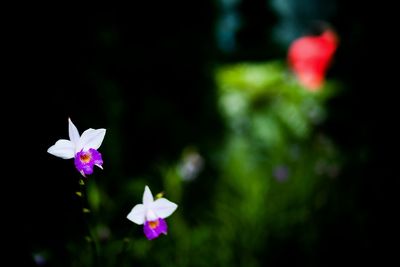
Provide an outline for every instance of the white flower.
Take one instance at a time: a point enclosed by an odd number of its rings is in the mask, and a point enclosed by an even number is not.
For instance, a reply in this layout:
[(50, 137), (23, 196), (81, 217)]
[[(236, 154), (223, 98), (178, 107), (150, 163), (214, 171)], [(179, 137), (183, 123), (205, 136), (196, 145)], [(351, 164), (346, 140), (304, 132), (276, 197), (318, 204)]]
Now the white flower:
[(48, 149), (47, 152), (55, 156), (65, 159), (69, 159), (74, 158), (76, 154), (82, 150), (87, 151), (92, 148), (97, 150), (101, 145), (105, 135), (107, 129), (89, 129), (83, 132), (81, 137), (76, 127), (69, 118), (69, 136), (70, 140), (62, 139), (58, 140), (55, 144)]
[(47, 152), (53, 155), (64, 159), (68, 159), (75, 158), (74, 162), (77, 169), (85, 178), (87, 174), (88, 175), (93, 173), (93, 167), (97, 166), (102, 169), (103, 162), (101, 153), (96, 150), (100, 147), (105, 135), (106, 131), (105, 129), (89, 129), (83, 132), (81, 137), (77, 129), (69, 118), (69, 134), (70, 140), (62, 139), (58, 140), (55, 144), (48, 149)]
[(143, 197), (143, 204), (139, 204), (135, 205), (131, 211), (127, 216), (128, 219), (135, 223), (139, 225), (143, 224), (146, 222), (150, 222), (155, 221), (160, 218), (163, 219), (169, 216), (177, 209), (178, 205), (164, 198), (160, 198), (154, 201), (153, 196), (148, 186), (145, 186)]

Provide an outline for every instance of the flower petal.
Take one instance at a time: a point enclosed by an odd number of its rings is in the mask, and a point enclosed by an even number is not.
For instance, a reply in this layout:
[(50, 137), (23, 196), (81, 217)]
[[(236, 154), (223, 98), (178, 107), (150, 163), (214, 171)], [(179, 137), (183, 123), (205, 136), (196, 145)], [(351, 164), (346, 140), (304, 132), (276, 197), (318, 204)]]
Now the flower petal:
[(151, 204), (149, 208), (150, 209), (154, 212), (155, 212), (157, 216), (161, 218), (165, 218), (169, 216), (177, 209), (178, 205), (164, 198), (159, 198), (161, 199), (158, 199), (152, 203)]
[(152, 194), (148, 186), (146, 185), (145, 187), (145, 191), (144, 192), (142, 201), (145, 206), (147, 206), (154, 201), (153, 195)]
[(78, 152), (82, 150), (86, 151), (92, 148), (97, 150), (101, 145), (105, 135), (106, 131), (106, 129), (92, 129), (90, 128), (82, 133), (82, 136), (81, 136), (77, 146), (75, 152)]
[(151, 240), (158, 237), (161, 234), (167, 235), (168, 228), (167, 224), (164, 219), (159, 218), (153, 221), (146, 221), (144, 225), (144, 233), (147, 239), (150, 240)]
[(147, 207), (145, 206), (146, 211), (145, 216), (145, 220), (149, 221), (153, 221), (158, 219), (159, 218), (155, 213), (155, 212), (148, 208), (148, 205)]
[(138, 204), (134, 206), (134, 207), (131, 211), (127, 216), (128, 219), (135, 223), (140, 225), (144, 223), (145, 219), (145, 209), (143, 204)]
[(88, 151), (81, 151), (77, 153), (76, 153), (74, 162), (77, 169), (77, 170), (81, 172), (83, 176), (92, 174), (93, 172), (94, 165), (100, 166), (103, 164), (102, 155), (97, 150), (93, 149), (89, 149)]
[(79, 132), (78, 131), (76, 127), (72, 122), (70, 118), (68, 118), (69, 124), (69, 137), (72, 142), (72, 143), (76, 145), (78, 142), (80, 138)]
[(75, 154), (74, 151), (74, 145), (71, 141), (63, 139), (60, 139), (52, 146), (47, 150), (47, 152), (55, 156), (65, 159), (69, 159), (73, 158)]

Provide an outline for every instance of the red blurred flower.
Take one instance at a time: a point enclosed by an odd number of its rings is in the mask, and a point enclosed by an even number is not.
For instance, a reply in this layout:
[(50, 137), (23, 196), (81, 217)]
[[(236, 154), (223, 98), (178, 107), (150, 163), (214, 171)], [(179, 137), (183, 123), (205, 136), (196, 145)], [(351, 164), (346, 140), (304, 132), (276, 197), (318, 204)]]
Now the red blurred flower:
[(311, 91), (319, 90), (324, 83), (326, 71), (332, 59), (334, 53), (337, 47), (338, 41), (336, 34), (331, 30), (327, 30), (318, 36), (305, 36), (294, 40), (289, 49), (288, 54), (288, 62), (291, 69), (292, 69), (300, 83), (306, 88)]

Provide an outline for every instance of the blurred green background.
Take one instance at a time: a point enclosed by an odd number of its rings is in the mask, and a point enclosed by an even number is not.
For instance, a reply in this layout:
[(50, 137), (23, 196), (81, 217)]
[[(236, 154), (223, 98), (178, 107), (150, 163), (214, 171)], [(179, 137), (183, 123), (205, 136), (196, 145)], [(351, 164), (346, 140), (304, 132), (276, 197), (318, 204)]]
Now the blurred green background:
[[(351, 264), (380, 263), (393, 259), (398, 247), (391, 242), (398, 239), (398, 221), (391, 217), (397, 209), (396, 189), (399, 184), (391, 162), (396, 159), (388, 151), (395, 139), (390, 115), (395, 111), (388, 95), (383, 93), (387, 80), (380, 75), (383, 67), (379, 62), (385, 52), (381, 47), (380, 30), (368, 17), (375, 12), (373, 6), (350, 4), (345, 1), (289, 0), (220, 0), (188, 2), (139, 2), (127, 7), (107, 6), (84, 10), (77, 7), (58, 7), (49, 12), (40, 9), (26, 25), (26, 65), (30, 86), (20, 104), (29, 110), (23, 124), (33, 131), (29, 148), (34, 155), (20, 172), (22, 177), (20, 193), (30, 201), (20, 229), (24, 237), (19, 252), (28, 264), (35, 266), (293, 266), (336, 266), (345, 262)], [(311, 93), (300, 86), (286, 65), (286, 53), (289, 45), (296, 37), (317, 32), (322, 22), (329, 24), (338, 34), (340, 42), (322, 91)], [(80, 174), (75, 170), (72, 160), (62, 160), (45, 152), (58, 139), (68, 137), (68, 116), (81, 132), (89, 128), (107, 128), (105, 139), (99, 150), (103, 154), (104, 170), (96, 169), (86, 182), (88, 214), (83, 214), (78, 195)], [(154, 194), (164, 191), (165, 197), (179, 205), (177, 211), (166, 220), (169, 227), (168, 235), (149, 241), (144, 237), (142, 228), (125, 218), (134, 205), (140, 203), (145, 185), (149, 186)]]

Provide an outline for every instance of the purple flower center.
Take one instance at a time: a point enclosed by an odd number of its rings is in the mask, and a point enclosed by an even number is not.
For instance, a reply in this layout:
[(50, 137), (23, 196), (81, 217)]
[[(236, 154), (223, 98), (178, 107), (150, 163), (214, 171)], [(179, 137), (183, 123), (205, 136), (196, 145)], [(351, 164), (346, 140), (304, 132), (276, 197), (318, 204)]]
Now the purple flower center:
[(101, 167), (103, 163), (102, 157), (100, 153), (96, 150), (91, 148), (87, 151), (82, 150), (75, 155), (75, 159), (74, 162), (77, 169), (83, 176), (92, 174), (93, 172), (94, 165), (96, 165), (99, 167)]
[(147, 238), (147, 239), (151, 240), (158, 237), (161, 234), (167, 234), (167, 224), (165, 220), (161, 218), (159, 218), (153, 221), (146, 221), (144, 225), (144, 232)]

